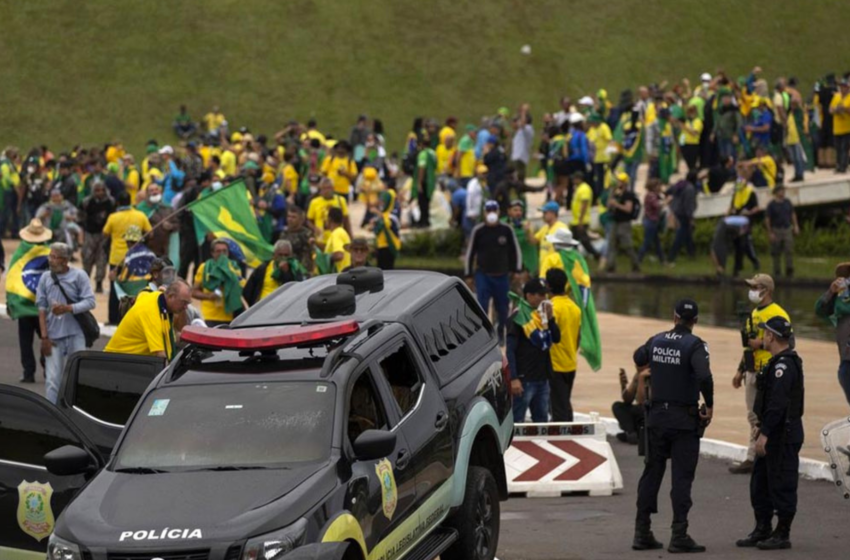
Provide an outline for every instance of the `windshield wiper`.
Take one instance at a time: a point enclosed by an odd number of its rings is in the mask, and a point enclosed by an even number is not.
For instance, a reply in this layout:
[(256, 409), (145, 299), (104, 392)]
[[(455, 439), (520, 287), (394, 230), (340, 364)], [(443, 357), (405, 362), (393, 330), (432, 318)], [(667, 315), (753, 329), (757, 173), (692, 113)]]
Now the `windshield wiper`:
[(155, 474), (166, 473), (171, 472), (166, 470), (147, 467), (129, 467), (117, 469), (113, 472), (121, 473), (140, 474)]

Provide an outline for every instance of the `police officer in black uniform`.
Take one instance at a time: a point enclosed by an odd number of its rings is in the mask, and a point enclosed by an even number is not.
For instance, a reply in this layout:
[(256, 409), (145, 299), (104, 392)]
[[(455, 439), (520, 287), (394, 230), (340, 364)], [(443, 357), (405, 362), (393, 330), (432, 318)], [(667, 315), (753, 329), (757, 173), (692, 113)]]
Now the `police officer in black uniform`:
[[(801, 359), (791, 347), (793, 332), (791, 323), (778, 315), (759, 325), (764, 330), (763, 347), (774, 356), (757, 375), (757, 393), (754, 409), (759, 421), (759, 435), (756, 441), (756, 458), (751, 476), (750, 493), (757, 526), (749, 536), (736, 542), (739, 547), (757, 547), (764, 550), (791, 549), (790, 528), (796, 512), (799, 462), (799, 453), (804, 439), (803, 424), (804, 378)], [(774, 514), (779, 518), (775, 530), (771, 527)]]
[[(657, 512), (657, 496), (665, 473), (667, 458), (672, 460), (672, 489), (671, 496), (674, 514), (669, 552), (704, 552), (706, 548), (696, 543), (688, 534), (688, 513), (692, 505), (691, 491), (699, 456), (701, 427), (707, 426), (711, 419), (713, 403), (713, 381), (710, 369), (707, 343), (691, 333), (698, 316), (697, 303), (690, 299), (683, 299), (676, 304), (674, 310), (674, 328), (653, 337), (635, 351), (634, 360), (638, 368), (649, 367), (651, 394), (647, 406), (648, 450), (643, 474), (639, 482), (635, 534), (632, 548), (636, 550), (660, 549), (664, 546), (655, 539), (651, 529), (650, 515)], [(698, 406), (700, 392), (704, 399), (706, 407), (702, 412)]]

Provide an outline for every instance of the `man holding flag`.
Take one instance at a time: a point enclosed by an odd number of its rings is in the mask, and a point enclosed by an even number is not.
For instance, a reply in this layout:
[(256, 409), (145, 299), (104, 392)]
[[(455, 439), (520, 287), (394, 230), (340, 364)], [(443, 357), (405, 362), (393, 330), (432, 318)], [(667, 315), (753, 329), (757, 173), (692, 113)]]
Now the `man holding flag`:
[(574, 240), (571, 231), (562, 229), (555, 232), (548, 237), (556, 252), (549, 255), (541, 265), (541, 275), (546, 276), (549, 270), (554, 268), (562, 270), (566, 273), (573, 298), (581, 311), (580, 345), (579, 352), (595, 372), (601, 368), (601, 341), (595, 309), (595, 304), (591, 288), (591, 280), (588, 266), (585, 259), (577, 249), (578, 243)]
[(244, 298), (249, 306), (253, 305), (267, 296), (286, 283), (296, 281), (302, 281), (308, 277), (308, 272), (294, 255), (291, 242), (282, 238), (275, 243), (273, 257), (271, 261), (264, 263), (254, 270), (248, 279), (243, 290)]
[(217, 239), (211, 243), (211, 251), (212, 257), (202, 264), (195, 275), (192, 296), (196, 299), (201, 300), (201, 313), (204, 320), (211, 327), (224, 324), (229, 324), (233, 319), (236, 313), (243, 309), (242, 298), (243, 287), (245, 283), (241, 276), (240, 268), (229, 258), (229, 245), (225, 239)]
[(48, 270), (48, 256), (50, 251), (47, 243), (52, 237), (52, 231), (44, 227), (40, 220), (34, 218), (28, 226), (20, 230), (21, 242), (12, 257), (6, 279), (6, 291), (7, 311), (10, 318), (18, 321), (18, 333), (23, 373), (20, 383), (34, 383), (37, 364), (33, 348), (34, 337), (39, 330), (38, 308), (35, 303), (37, 286), (41, 275)]
[(577, 365), (577, 351), (580, 340), (580, 328), (582, 320), (582, 312), (567, 294), (568, 278), (563, 270), (551, 267), (545, 276), (552, 295), (553, 321), (560, 331), (560, 341), (553, 344), (550, 352), (552, 361), (552, 373), (550, 380), (552, 422), (574, 422), (574, 417), (571, 402), (571, 395), (576, 375)]

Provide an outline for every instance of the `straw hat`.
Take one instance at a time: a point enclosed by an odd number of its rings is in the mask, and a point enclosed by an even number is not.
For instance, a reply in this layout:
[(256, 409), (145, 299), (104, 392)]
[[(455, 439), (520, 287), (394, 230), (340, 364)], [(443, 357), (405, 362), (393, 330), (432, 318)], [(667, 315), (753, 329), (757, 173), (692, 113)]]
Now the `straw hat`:
[(20, 238), (29, 243), (42, 243), (52, 239), (52, 231), (43, 225), (40, 219), (35, 218), (24, 228), (21, 229), (19, 233)]

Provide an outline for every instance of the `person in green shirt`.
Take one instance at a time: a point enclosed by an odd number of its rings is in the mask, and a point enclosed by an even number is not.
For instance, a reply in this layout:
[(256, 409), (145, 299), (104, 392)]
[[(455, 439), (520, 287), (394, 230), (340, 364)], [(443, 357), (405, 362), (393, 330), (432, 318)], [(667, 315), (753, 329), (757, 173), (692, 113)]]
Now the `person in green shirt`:
[(12, 236), (18, 236), (18, 188), (20, 184), (20, 177), (17, 165), (20, 156), (17, 148), (7, 147), (0, 156), (0, 236), (4, 235), (8, 226)]
[(430, 227), (430, 220), (429, 209), (431, 198), (436, 186), (436, 176), (437, 158), (435, 150), (430, 147), (428, 140), (423, 138), (419, 142), (420, 151), (417, 157), (417, 166), (412, 188), (412, 197), (417, 200), (420, 213), (420, 217), (417, 227), (424, 228)]
[(193, 122), (187, 111), (186, 105), (180, 105), (180, 111), (174, 120), (173, 127), (176, 135), (180, 138), (185, 140), (188, 139), (194, 135), (197, 128), (197, 124)]

